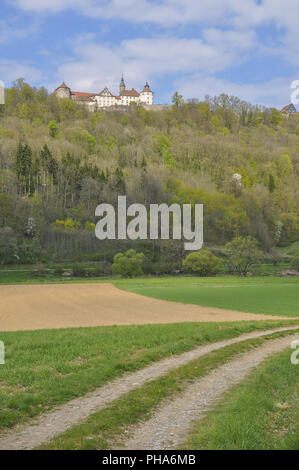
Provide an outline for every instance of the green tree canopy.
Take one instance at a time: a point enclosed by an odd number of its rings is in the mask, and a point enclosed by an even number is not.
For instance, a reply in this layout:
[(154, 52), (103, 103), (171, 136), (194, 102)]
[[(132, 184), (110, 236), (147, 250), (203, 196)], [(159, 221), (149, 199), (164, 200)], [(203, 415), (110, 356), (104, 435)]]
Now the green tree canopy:
[(204, 277), (214, 275), (219, 271), (220, 263), (221, 265), (221, 260), (217, 257), (209, 250), (205, 249), (202, 249), (199, 251), (188, 254), (183, 261), (183, 268), (185, 272), (187, 272)]
[(119, 274), (123, 277), (129, 277), (129, 278), (142, 275), (143, 274), (142, 263), (143, 265), (144, 253), (137, 253), (132, 248), (124, 253), (119, 253), (114, 256), (112, 267), (112, 272), (115, 274)]
[(249, 270), (252, 265), (260, 263), (262, 254), (258, 247), (258, 242), (254, 239), (249, 236), (244, 238), (240, 237), (235, 238), (232, 242), (227, 243), (223, 251), (227, 258), (229, 267), (235, 271), (240, 275), (246, 276), (248, 274)]

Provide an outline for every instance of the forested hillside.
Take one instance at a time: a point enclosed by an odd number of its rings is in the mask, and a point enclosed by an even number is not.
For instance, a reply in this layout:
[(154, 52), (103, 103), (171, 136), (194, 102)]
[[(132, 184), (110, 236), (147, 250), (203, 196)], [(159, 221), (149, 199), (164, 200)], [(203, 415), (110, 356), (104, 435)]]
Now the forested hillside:
[[(203, 203), (205, 214), (204, 224), (205, 244), (210, 247), (219, 247), (237, 235), (250, 235), (257, 239), (265, 252), (273, 252), (276, 246), (287, 246), (299, 239), (299, 119), (295, 117), (286, 119), (276, 109), (262, 109), (224, 95), (204, 102), (175, 100), (171, 109), (155, 112), (133, 107), (127, 112), (101, 112), (90, 114), (83, 108), (70, 100), (60, 100), (43, 88), (35, 89), (19, 79), (11, 89), (6, 89), (6, 104), (0, 107), (0, 253), (2, 263), (30, 263), (37, 260), (86, 259), (103, 260), (103, 253), (111, 257), (121, 247), (120, 242), (100, 242), (94, 235), (94, 210), (100, 202), (116, 203), (118, 194), (127, 194), (128, 203), (139, 202), (146, 204), (161, 202)], [(181, 248), (179, 243), (170, 244), (143, 242), (142, 246), (151, 263), (165, 257), (164, 263), (173, 262)]]

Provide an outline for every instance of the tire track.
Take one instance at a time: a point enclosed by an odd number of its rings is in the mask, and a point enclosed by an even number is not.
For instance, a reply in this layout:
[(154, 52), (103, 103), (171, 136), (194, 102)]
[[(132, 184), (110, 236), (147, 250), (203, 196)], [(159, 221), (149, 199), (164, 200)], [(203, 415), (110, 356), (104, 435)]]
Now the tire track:
[(256, 350), (245, 353), (230, 361), (214, 370), (208, 375), (194, 382), (175, 398), (159, 406), (153, 416), (148, 420), (136, 426), (131, 436), (123, 444), (120, 448), (123, 450), (137, 450), (141, 449), (148, 450), (166, 450), (179, 448), (180, 443), (184, 441), (188, 432), (192, 427), (193, 422), (202, 418), (221, 398), (226, 391), (243, 380), (249, 372), (257, 366), (269, 356), (279, 352), (289, 347), (292, 339), (299, 339), (299, 333), (295, 336), (291, 337), (286, 337), (268, 341), (261, 346)]
[(166, 374), (171, 370), (179, 367), (208, 353), (229, 345), (250, 339), (257, 338), (277, 332), (284, 331), (290, 331), (299, 328), (298, 325), (242, 334), (238, 337), (200, 346), (192, 350), (179, 355), (170, 357), (149, 365), (142, 369), (132, 373), (128, 373), (110, 382), (83, 396), (70, 401), (43, 414), (26, 424), (18, 425), (11, 430), (0, 432), (0, 450), (9, 450), (32, 449), (37, 447), (49, 441), (55, 436), (65, 431), (69, 428), (83, 421), (91, 414), (102, 409), (108, 404), (117, 399), (122, 395), (141, 386), (147, 382), (154, 380)]

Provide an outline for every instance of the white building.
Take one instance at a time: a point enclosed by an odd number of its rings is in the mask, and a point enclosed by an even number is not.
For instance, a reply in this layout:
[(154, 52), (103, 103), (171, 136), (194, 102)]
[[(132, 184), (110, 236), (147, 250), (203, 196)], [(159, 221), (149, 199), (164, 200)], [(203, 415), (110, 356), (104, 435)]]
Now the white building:
[(137, 105), (154, 105), (154, 95), (146, 81), (146, 83), (143, 89), (139, 94), (133, 87), (131, 90), (127, 90), (125, 86), (124, 78), (122, 77), (120, 85), (120, 90), (119, 95), (113, 95), (106, 86), (100, 93), (73, 92), (64, 82), (53, 92), (59, 97), (64, 98), (71, 99), (88, 107), (91, 111), (95, 111), (100, 108), (104, 108), (114, 106), (128, 106), (133, 103)]

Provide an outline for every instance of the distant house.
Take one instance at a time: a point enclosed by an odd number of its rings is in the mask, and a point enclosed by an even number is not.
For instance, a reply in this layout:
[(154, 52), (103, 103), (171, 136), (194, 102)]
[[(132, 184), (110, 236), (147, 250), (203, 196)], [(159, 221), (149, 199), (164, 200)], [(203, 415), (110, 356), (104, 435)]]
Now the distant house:
[(288, 116), (291, 115), (297, 115), (299, 114), (296, 109), (294, 105), (292, 104), (290, 104), (286, 106), (281, 110), (281, 113)]
[(119, 95), (113, 95), (106, 86), (100, 93), (90, 93), (73, 91), (63, 82), (59, 87), (55, 89), (54, 94), (60, 98), (65, 98), (70, 99), (87, 106), (90, 111), (94, 111), (99, 108), (105, 108), (113, 106), (127, 106), (131, 104), (141, 104), (151, 106), (154, 104), (154, 95), (147, 82), (146, 83), (143, 89), (139, 94), (133, 87), (130, 91), (126, 89), (123, 77), (122, 76)]

